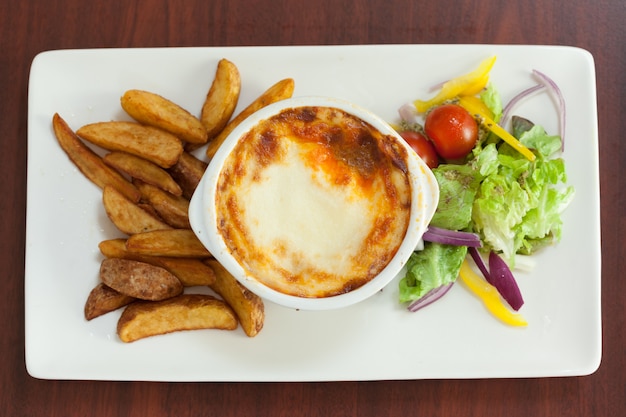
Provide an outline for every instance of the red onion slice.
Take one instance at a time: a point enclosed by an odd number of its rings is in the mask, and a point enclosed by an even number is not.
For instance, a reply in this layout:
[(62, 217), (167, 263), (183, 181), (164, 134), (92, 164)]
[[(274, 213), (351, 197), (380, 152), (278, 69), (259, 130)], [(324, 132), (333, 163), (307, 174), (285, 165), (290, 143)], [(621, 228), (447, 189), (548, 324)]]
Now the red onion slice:
[(415, 107), (412, 103), (406, 103), (397, 110), (402, 121), (410, 125), (418, 123), (417, 116), (417, 111)]
[(458, 246), (481, 247), (482, 245), (480, 238), (477, 234), (468, 232), (457, 231), (431, 226), (429, 226), (423, 236), (423, 240), (433, 242)]
[(480, 254), (476, 248), (471, 247), (467, 250), (470, 254), (476, 265), (483, 275), (487, 282), (493, 285), (489, 272)]
[(450, 289), (455, 282), (451, 282), (431, 290), (419, 299), (413, 302), (407, 307), (410, 312), (415, 312), (429, 305), (438, 300), (446, 294)]
[(557, 102), (559, 114), (559, 123), (560, 133), (562, 144), (562, 151), (564, 150), (565, 136), (565, 128), (566, 110), (565, 101), (562, 93), (556, 82), (549, 77), (543, 73), (537, 70), (533, 70), (533, 74), (537, 76), (540, 80), (548, 89), (553, 95)]
[(538, 84), (523, 91), (519, 93), (509, 101), (502, 111), (502, 114), (498, 124), (503, 127), (505, 127), (511, 117), (512, 111), (521, 101), (534, 93), (546, 88), (543, 84)]
[(518, 311), (524, 303), (522, 296), (516, 281), (509, 267), (501, 257), (492, 251), (489, 256), (489, 274), (492, 282), (491, 283), (514, 310)]
[(449, 80), (445, 80), (447, 81), (442, 81), (433, 85), (430, 86), (428, 90), (429, 92), (433, 92), (437, 90), (440, 90)]

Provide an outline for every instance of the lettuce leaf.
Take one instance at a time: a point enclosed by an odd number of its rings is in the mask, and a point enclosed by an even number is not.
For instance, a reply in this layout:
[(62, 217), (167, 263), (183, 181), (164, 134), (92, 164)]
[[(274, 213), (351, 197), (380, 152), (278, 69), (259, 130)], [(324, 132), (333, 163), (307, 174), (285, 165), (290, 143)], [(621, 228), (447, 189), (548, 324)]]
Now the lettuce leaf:
[(466, 165), (442, 164), (433, 170), (440, 189), (440, 195), (437, 209), (430, 223), (434, 226), (452, 230), (462, 230), (467, 228), (470, 224), (472, 216), (472, 203), (476, 195), (481, 178), (479, 174), (471, 165)]
[(416, 300), (427, 294), (430, 291), (441, 286), (455, 281), (458, 276), (461, 265), (467, 254), (467, 247), (463, 246), (453, 246), (430, 242), (425, 242), (423, 251), (414, 252), (407, 263), (407, 272), (404, 278), (401, 279), (399, 285), (399, 296), (400, 302), (408, 302)]
[[(514, 265), (514, 257), (516, 253), (530, 254), (549, 243), (561, 240), (561, 215), (574, 196), (574, 188), (564, 186), (567, 180), (563, 158), (552, 158), (561, 148), (561, 137), (547, 135), (543, 128), (537, 125), (527, 124), (527, 130), (518, 132), (520, 141), (534, 151), (538, 158), (532, 163), (507, 145), (503, 143), (499, 149), (496, 168), (492, 160), (489, 172), (482, 181), (472, 208), (472, 219), (475, 231), (479, 233), (487, 247), (503, 254), (510, 265)], [(478, 153), (477, 160), (482, 155)]]
[(489, 83), (484, 91), (480, 94), (480, 98), (490, 110), (493, 114), (493, 120), (498, 122), (502, 115), (503, 108), (501, 99), (500, 95), (498, 91), (493, 85), (494, 84)]

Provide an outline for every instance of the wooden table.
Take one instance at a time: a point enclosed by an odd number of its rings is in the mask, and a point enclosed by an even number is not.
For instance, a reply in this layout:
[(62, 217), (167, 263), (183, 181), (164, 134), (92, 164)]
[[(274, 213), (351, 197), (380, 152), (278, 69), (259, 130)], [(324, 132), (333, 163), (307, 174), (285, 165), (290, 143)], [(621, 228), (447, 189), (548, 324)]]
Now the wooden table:
[[(621, 178), (625, 162), (623, 96), (626, 91), (626, 28), (626, 8), (622, 0), (556, 2), (547, 0), (508, 1), (490, 0), (441, 0), (437, 2), (365, 0), (359, 2), (240, 0), (193, 1), (143, 0), (135, 2), (96, 2), (73, 0), (49, 1), (26, 0), (4, 3), (0, 15), (0, 78), (2, 97), (0, 104), (0, 132), (2, 179), (0, 256), (4, 271), (0, 315), (5, 333), (1, 339), (0, 408), (6, 416), (187, 416), (210, 415), (306, 416), (350, 415), (357, 416), (449, 415), (500, 416), (617, 416), (626, 414), (625, 306), (626, 282), (622, 275), (626, 256), (620, 236), (626, 229), (623, 222), (626, 188)], [(598, 371), (586, 377), (496, 380), (435, 380), (315, 383), (164, 383), (53, 381), (35, 380), (26, 373), (24, 357), (24, 269), (26, 205), (27, 99), (29, 67), (34, 56), (41, 51), (65, 48), (348, 44), (370, 44), (375, 43), (472, 43), (573, 45), (590, 50), (596, 61), (600, 140), (602, 240), (603, 361)]]

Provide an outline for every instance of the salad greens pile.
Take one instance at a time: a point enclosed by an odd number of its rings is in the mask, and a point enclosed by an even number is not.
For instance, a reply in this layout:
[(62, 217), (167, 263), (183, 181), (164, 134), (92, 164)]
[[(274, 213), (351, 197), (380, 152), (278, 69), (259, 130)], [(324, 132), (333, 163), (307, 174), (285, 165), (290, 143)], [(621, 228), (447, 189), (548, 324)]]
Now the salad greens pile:
[[(482, 128), (476, 146), (462, 163), (440, 163), (433, 171), (440, 188), (440, 198), (438, 206), (430, 225), (438, 228), (475, 233), (481, 238), (482, 246), (479, 250), (482, 254), (498, 253), (510, 267), (515, 266), (515, 254), (531, 254), (544, 247), (560, 240), (562, 227), (561, 215), (573, 198), (574, 190), (572, 186), (568, 187), (564, 161), (560, 156), (563, 141), (559, 135), (550, 135), (541, 127), (524, 118), (514, 116), (511, 120), (511, 134), (523, 145), (532, 151), (535, 157), (532, 161), (487, 129)], [(407, 264), (406, 275), (400, 281), (400, 302), (415, 302), (431, 292), (455, 282), (468, 253), (468, 247), (425, 241), (423, 249), (414, 252)], [(490, 83), (478, 97), (493, 114), (493, 120), (497, 122), (502, 115), (501, 100), (497, 90)]]

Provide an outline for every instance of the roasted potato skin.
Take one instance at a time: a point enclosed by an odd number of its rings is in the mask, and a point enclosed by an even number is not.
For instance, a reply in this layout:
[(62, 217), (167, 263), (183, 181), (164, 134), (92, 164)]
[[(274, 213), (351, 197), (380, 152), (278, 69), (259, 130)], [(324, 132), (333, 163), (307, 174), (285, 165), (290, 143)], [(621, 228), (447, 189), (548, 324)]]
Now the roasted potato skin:
[(58, 142), (75, 166), (91, 181), (102, 189), (106, 186), (111, 186), (117, 189), (131, 201), (138, 202), (140, 198), (140, 194), (139, 190), (116, 170), (106, 165), (101, 157), (84, 144), (76, 134), (69, 126), (65, 120), (55, 112), (52, 123), (54, 132)]
[(241, 81), (239, 71), (235, 64), (226, 59), (221, 59), (218, 63), (213, 81), (202, 108), (200, 119), (207, 131), (208, 140), (210, 140), (222, 131), (232, 116), (237, 105), (240, 93), (241, 85)]
[(136, 122), (118, 121), (109, 121), (88, 124), (79, 128), (75, 133), (80, 137), (94, 144), (110, 151), (121, 151), (141, 157), (155, 163), (163, 168), (168, 168), (175, 164), (183, 151), (183, 145), (179, 138), (161, 129), (140, 124)]
[(124, 233), (129, 235), (156, 230), (167, 229), (172, 228), (168, 224), (162, 221), (147, 210), (129, 200), (116, 189), (110, 186), (105, 186), (102, 197), (103, 203), (107, 216), (116, 227)]
[(100, 281), (91, 291), (84, 306), (84, 315), (86, 320), (88, 321), (103, 315), (116, 310), (129, 304), (135, 300), (135, 298), (121, 293), (109, 287)]
[(263, 328), (265, 316), (264, 305), (263, 300), (258, 296), (250, 291), (242, 285), (216, 260), (211, 259), (204, 262), (214, 270), (216, 277), (216, 281), (209, 286), (226, 301), (235, 311), (244, 331), (248, 337), (255, 337)]
[(168, 230), (156, 230), (148, 232), (135, 234), (129, 237), (126, 241), (126, 249), (131, 253), (154, 256), (162, 256), (188, 258), (198, 258), (202, 259), (212, 257), (210, 253), (193, 232), (191, 229), (170, 229)]
[(275, 102), (292, 97), (295, 86), (294, 80), (290, 78), (286, 78), (279, 81), (266, 90), (228, 123), (215, 138), (210, 141), (207, 147), (206, 152), (207, 157), (212, 158), (215, 154), (226, 138), (239, 124), (253, 113), (266, 106)]
[(177, 163), (168, 170), (170, 174), (180, 186), (182, 188), (184, 197), (190, 199), (195, 191), (208, 165), (207, 163), (197, 158), (192, 154), (187, 152), (183, 152), (180, 157)]
[(138, 299), (145, 300), (157, 301), (173, 297), (182, 293), (184, 288), (182, 284), (178, 278), (163, 268), (146, 263), (132, 260), (117, 258), (108, 258), (101, 261), (100, 274), (100, 278), (103, 283), (121, 293)]
[(173, 228), (178, 229), (191, 229), (188, 216), (189, 204), (189, 200), (181, 196), (176, 196), (163, 190), (160, 188), (137, 179), (132, 182), (140, 191), (142, 195), (142, 200), (145, 200), (157, 212), (158, 217)]
[(156, 302), (136, 301), (127, 306), (118, 320), (117, 333), (121, 341), (128, 343), (147, 337), (186, 330), (210, 329), (233, 330), (239, 326), (235, 313), (228, 304), (209, 295), (197, 294), (183, 294), (179, 296)]
[(201, 261), (196, 259), (166, 257), (135, 254), (126, 250), (126, 239), (119, 238), (101, 241), (98, 247), (104, 256), (110, 258), (120, 258), (134, 260), (158, 266), (167, 270), (178, 278), (185, 287), (212, 285), (215, 281), (215, 273), (213, 269)]
[(103, 161), (108, 165), (126, 174), (132, 178), (137, 179), (157, 187), (177, 196), (182, 196), (182, 189), (166, 170), (151, 162), (143, 158), (123, 152), (111, 152), (103, 156)]
[(208, 136), (205, 128), (201, 121), (179, 105), (160, 95), (144, 90), (132, 89), (125, 92), (120, 100), (122, 108), (134, 119), (143, 124), (156, 127), (171, 133), (185, 142), (196, 144), (203, 144), (207, 142)]

